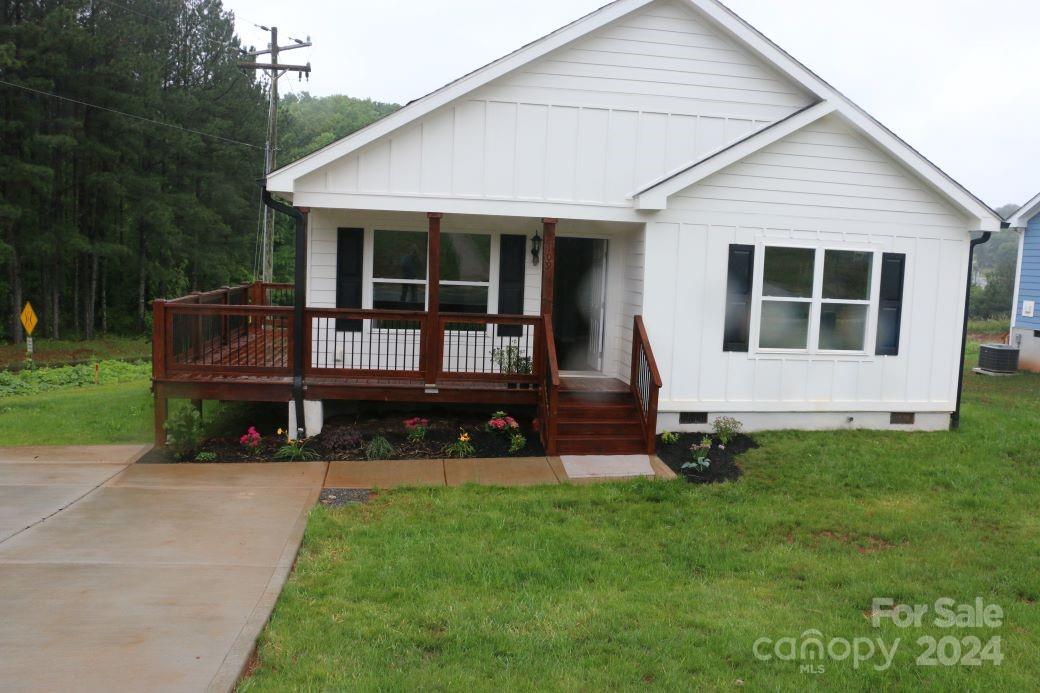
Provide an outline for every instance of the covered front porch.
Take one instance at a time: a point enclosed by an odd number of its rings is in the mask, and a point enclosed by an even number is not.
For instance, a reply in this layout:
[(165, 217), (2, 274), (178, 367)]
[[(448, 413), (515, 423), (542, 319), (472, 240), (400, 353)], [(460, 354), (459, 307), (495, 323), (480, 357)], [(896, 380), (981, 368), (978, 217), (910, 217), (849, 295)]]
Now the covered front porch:
[[(360, 400), (536, 406), (539, 433), (548, 452), (652, 452), (656, 423), (656, 396), (660, 383), (646, 333), (632, 299), (631, 263), (642, 229), (599, 227), (589, 223), (457, 215), (354, 212), (343, 210), (299, 210), (274, 203), (297, 218), (297, 280), (292, 284), (254, 283), (154, 302), (153, 378), (156, 401), (155, 440), (164, 443), (167, 398), (290, 402), (290, 424), (302, 437), (320, 430), (323, 400)], [(571, 249), (561, 265), (558, 248)], [(575, 267), (591, 275), (575, 278)]]

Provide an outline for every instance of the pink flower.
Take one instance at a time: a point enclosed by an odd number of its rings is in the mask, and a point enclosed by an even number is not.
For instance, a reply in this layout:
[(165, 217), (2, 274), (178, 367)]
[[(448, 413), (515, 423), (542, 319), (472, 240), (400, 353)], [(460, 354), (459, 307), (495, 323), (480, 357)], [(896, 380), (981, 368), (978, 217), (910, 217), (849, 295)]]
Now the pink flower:
[(490, 426), (498, 430), (503, 430), (507, 424), (505, 420), (500, 418), (490, 419), (489, 424)]
[(513, 417), (507, 416), (504, 420), (507, 425), (511, 428), (516, 429), (514, 428), (519, 428), (519, 424)]

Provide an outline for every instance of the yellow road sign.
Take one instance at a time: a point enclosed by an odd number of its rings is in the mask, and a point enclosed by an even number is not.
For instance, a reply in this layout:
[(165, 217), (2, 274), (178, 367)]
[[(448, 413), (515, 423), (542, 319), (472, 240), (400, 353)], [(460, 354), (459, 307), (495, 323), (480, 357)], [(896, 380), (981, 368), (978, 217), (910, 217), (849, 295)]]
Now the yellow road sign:
[(38, 322), (37, 316), (32, 307), (30, 302), (26, 302), (25, 306), (20, 315), (20, 320), (23, 327), (28, 335), (32, 334)]

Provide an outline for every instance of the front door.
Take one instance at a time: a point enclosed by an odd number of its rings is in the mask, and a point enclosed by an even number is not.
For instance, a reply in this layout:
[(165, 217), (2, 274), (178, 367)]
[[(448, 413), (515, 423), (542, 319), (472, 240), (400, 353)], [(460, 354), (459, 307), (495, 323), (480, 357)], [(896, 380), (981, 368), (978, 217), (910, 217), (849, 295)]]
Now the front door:
[(597, 372), (602, 371), (604, 331), (607, 243), (605, 239), (567, 237), (556, 237), (556, 263), (554, 276), (553, 325), (558, 362), (561, 370), (576, 372)]

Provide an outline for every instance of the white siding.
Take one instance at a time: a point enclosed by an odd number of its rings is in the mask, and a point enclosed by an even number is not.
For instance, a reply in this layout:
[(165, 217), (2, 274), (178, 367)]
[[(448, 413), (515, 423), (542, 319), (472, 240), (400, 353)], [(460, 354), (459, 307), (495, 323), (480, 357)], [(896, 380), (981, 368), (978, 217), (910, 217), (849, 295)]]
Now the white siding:
[[(829, 117), (792, 135), (670, 198), (669, 208), (647, 227), (644, 311), (650, 337), (665, 381), (660, 403), (663, 411), (753, 412), (952, 411), (955, 403), (961, 318), (970, 226), (962, 217), (880, 151)], [(722, 351), (728, 245), (734, 243), (759, 245), (787, 241), (822, 247), (853, 247), (903, 253), (907, 258), (899, 356), (754, 353), (727, 353)], [(867, 350), (873, 352), (873, 332), (868, 331)]]
[(755, 130), (760, 129), (810, 103), (810, 97), (684, 6), (661, 0), (528, 65), (323, 168), (324, 174), (308, 176), (296, 182), (296, 191), (458, 197), (566, 202), (600, 205), (627, 205), (627, 195), (657, 178)]

